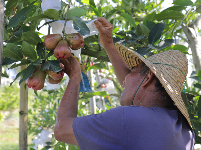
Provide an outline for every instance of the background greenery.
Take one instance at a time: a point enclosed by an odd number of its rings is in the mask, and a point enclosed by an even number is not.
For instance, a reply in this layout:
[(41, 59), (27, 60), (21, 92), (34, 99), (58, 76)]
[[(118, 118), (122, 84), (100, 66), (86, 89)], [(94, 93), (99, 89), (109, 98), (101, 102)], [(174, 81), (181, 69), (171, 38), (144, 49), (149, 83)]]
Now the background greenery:
[[(201, 0), (197, 0), (193, 2), (190, 0), (174, 0), (172, 5), (166, 9), (162, 9), (163, 0), (158, 1), (154, 0), (114, 0), (110, 1), (106, 0), (101, 0), (97, 3), (93, 0), (78, 0), (72, 3), (72, 7), (77, 9), (69, 11), (68, 19), (74, 21), (74, 26), (81, 27), (80, 34), (85, 35), (90, 32), (82, 18), (90, 20), (94, 18), (103, 16), (113, 24), (113, 34), (114, 42), (120, 42), (135, 51), (147, 57), (156, 53), (170, 49), (179, 50), (186, 54), (192, 52), (192, 57), (195, 69), (195, 73), (190, 77), (195, 80), (191, 86), (186, 82), (183, 97), (188, 109), (193, 127), (196, 137), (196, 143), (201, 143), (200, 130), (201, 132), (201, 98), (200, 94), (201, 84), (201, 69), (199, 65), (201, 61), (199, 53), (195, 53), (199, 43), (194, 42), (199, 38), (190, 32), (193, 30), (200, 36), (200, 31), (196, 22), (200, 20), (201, 4)], [(44, 37), (40, 32), (41, 27), (40, 22), (46, 18), (52, 19), (54, 21), (64, 19), (66, 15), (67, 6), (65, 3), (61, 3), (62, 10), (58, 11), (51, 9), (44, 12), (41, 11), (41, 0), (7, 0), (5, 3), (5, 29), (3, 54), (4, 58), (3, 64), (5, 68), (14, 68), (23, 65), (29, 65), (26, 69), (18, 73), (14, 81), (21, 77), (19, 84), (26, 80), (33, 72), (35, 65), (41, 63), (44, 69), (52, 69), (54, 72), (60, 70), (59, 63), (52, 55), (53, 53), (46, 50), (43, 45)], [(65, 87), (61, 87), (61, 89), (54, 91), (49, 91), (43, 90), (37, 93), (39, 95), (29, 99), (30, 104), (29, 109), (29, 132), (33, 135), (40, 132), (39, 128), (53, 128), (55, 121), (57, 107)], [(86, 71), (93, 69), (97, 70), (102, 69), (109, 70), (106, 74), (111, 76), (116, 88), (116, 92), (113, 96), (119, 97), (122, 90), (113, 74), (113, 70), (107, 66), (109, 60), (104, 49), (100, 44), (98, 35), (94, 35), (85, 39), (85, 43), (82, 49), (82, 60)], [(2, 87), (0, 102), (0, 110), (4, 111), (7, 110), (11, 111), (19, 107), (19, 96), (15, 93), (19, 93), (19, 89), (16, 88), (12, 89), (14, 82), (11, 82), (12, 87)], [(105, 92), (97, 92), (98, 86), (96, 82), (93, 93), (80, 93), (79, 110), (79, 116), (90, 114), (89, 97), (97, 95), (107, 98), (107, 110), (119, 104), (109, 101), (111, 96)], [(58, 149), (62, 149), (65, 144), (53, 140), (48, 146)], [(176, 43), (175, 39), (179, 39), (188, 43), (188, 47)], [(95, 66), (90, 66), (91, 61), (95, 62)], [(6, 72), (1, 75), (6, 77)], [(71, 149), (76, 149), (76, 147), (71, 146)], [(22, 57), (26, 55), (26, 60)], [(185, 33), (186, 29), (189, 33)], [(193, 39), (189, 36), (194, 36)], [(98, 110), (98, 113), (103, 110)], [(9, 94), (13, 92), (14, 94)]]

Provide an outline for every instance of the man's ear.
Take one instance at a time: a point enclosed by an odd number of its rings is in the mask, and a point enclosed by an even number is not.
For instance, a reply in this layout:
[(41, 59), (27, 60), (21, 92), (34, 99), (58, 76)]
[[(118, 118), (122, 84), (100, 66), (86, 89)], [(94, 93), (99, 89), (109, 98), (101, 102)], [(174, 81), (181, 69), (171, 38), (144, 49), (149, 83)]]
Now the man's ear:
[(155, 75), (154, 74), (154, 73), (150, 70), (148, 73), (141, 86), (144, 87), (148, 85), (153, 83)]

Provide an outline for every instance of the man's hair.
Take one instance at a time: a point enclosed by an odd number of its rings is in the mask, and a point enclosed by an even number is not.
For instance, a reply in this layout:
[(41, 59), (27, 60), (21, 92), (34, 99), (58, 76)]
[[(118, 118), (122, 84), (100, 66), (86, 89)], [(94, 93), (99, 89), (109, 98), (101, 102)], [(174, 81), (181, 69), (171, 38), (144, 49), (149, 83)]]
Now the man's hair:
[[(157, 77), (155, 77), (155, 83), (156, 91), (154, 91), (160, 93), (162, 101), (163, 100), (164, 100), (170, 104), (174, 104), (173, 100), (172, 100), (168, 94), (165, 89), (162, 85)], [(142, 62), (141, 65), (140, 75), (142, 76), (146, 75), (150, 70), (149, 67), (146, 66), (144, 62)]]

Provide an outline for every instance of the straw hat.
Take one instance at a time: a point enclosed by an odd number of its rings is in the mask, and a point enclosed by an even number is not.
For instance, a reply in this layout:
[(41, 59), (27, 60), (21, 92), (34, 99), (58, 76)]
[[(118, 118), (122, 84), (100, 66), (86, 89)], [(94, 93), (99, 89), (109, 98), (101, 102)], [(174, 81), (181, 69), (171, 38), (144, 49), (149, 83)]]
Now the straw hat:
[(177, 107), (187, 120), (190, 126), (192, 127), (187, 109), (186, 108), (183, 100), (181, 96), (181, 93), (183, 88), (183, 84), (185, 81), (188, 70), (188, 61), (185, 54), (177, 50), (170, 50), (159, 53), (151, 56), (146, 59), (135, 51), (131, 50), (124, 46), (118, 43), (115, 44), (115, 45), (120, 55), (122, 56), (129, 68), (132, 68), (137, 65), (142, 61), (146, 64), (159, 80), (164, 87), (166, 91), (172, 99)]

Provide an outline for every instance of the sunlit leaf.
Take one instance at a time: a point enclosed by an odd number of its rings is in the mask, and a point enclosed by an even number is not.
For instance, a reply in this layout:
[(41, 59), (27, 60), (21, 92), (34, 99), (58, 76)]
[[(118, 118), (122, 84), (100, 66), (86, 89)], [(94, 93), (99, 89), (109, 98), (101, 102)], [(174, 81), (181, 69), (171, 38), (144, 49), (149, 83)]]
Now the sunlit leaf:
[(44, 15), (48, 16), (48, 18), (57, 19), (59, 19), (59, 12), (55, 9), (47, 9), (44, 13)]
[(184, 6), (188, 6), (193, 5), (193, 2), (190, 0), (176, 0), (172, 3), (175, 5)]
[(30, 31), (26, 32), (24, 32), (23, 35), (23, 40), (24, 40), (29, 43), (32, 44), (37, 45), (40, 41), (41, 43), (41, 40), (39, 36), (36, 32)]
[(126, 20), (126, 21), (130, 22), (133, 26), (134, 27), (136, 27), (135, 21), (132, 17), (131, 15), (127, 14), (122, 14), (122, 15)]
[(86, 24), (87, 23), (85, 23), (78, 17), (74, 17), (73, 20), (73, 25), (75, 29), (76, 30), (83, 36), (91, 33), (90, 32), (90, 31)]
[(8, 28), (15, 27), (21, 22), (26, 20), (28, 15), (37, 8), (35, 7), (37, 6), (32, 5), (27, 7), (26, 7), (19, 11), (15, 16), (11, 18), (9, 24), (8, 23)]
[(86, 15), (84, 14), (88, 11), (81, 8), (73, 7), (71, 9), (70, 7), (68, 14), (68, 18), (71, 18), (75, 16), (80, 17), (84, 15)]
[(14, 44), (13, 43), (9, 43), (5, 46), (7, 47), (3, 50), (3, 57), (7, 57), (15, 60), (19, 60), (20, 61), (23, 57), (21, 50), (21, 49)]
[(155, 15), (155, 19), (159, 21), (164, 20), (170, 19), (177, 20), (184, 18), (184, 16), (181, 12), (177, 11), (167, 10), (165, 10), (161, 12), (160, 13)]
[(35, 61), (37, 59), (37, 55), (35, 50), (34, 49), (30, 44), (25, 41), (23, 41), (22, 46), (22, 51), (24, 55), (24, 56), (28, 57), (32, 60)]

